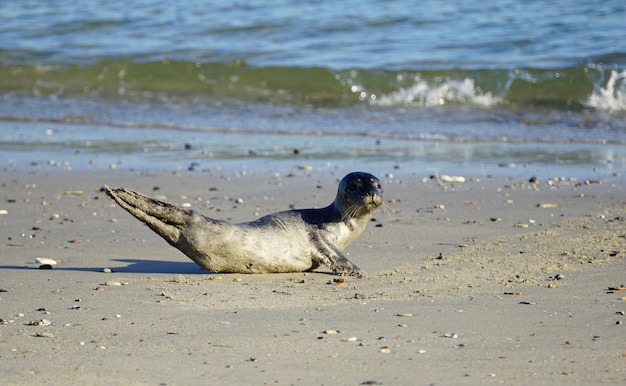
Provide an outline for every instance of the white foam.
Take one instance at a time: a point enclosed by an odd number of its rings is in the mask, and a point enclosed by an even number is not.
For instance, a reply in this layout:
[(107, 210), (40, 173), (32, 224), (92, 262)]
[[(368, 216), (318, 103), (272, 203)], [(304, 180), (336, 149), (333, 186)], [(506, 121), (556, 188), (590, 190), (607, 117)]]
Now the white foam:
[(447, 80), (435, 85), (430, 85), (424, 80), (416, 77), (415, 82), (410, 88), (402, 88), (389, 94), (369, 98), (371, 104), (381, 106), (412, 105), (416, 105), (425, 107), (440, 106), (450, 103), (471, 104), (483, 106), (491, 106), (500, 102), (501, 99), (493, 96), (491, 92), (482, 92), (480, 88), (476, 87), (473, 79), (466, 78), (462, 81), (452, 80)]
[(620, 111), (626, 111), (626, 70), (619, 72), (614, 70), (613, 69), (605, 87), (601, 87), (594, 91), (584, 104), (588, 107), (591, 107), (599, 110), (611, 112)]

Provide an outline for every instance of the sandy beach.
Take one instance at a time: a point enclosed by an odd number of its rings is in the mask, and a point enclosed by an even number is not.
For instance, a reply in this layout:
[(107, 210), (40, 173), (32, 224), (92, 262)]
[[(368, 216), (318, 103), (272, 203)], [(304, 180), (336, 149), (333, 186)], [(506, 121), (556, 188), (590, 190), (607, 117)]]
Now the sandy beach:
[[(166, 385), (213, 384), (398, 385), (505, 384), (626, 384), (626, 291), (619, 290), (626, 285), (626, 180), (618, 174), (589, 179), (542, 179), (530, 184), (529, 176), (509, 178), (466, 175), (465, 183), (443, 182), (424, 173), (400, 169), (377, 175), (384, 184), (386, 206), (378, 210), (366, 232), (347, 250), (350, 259), (368, 274), (363, 278), (346, 277), (342, 282), (325, 269), (304, 273), (261, 275), (224, 274), (203, 272), (194, 263), (112, 202), (101, 190), (103, 185), (128, 187), (180, 205), (186, 205), (210, 217), (240, 222), (292, 207), (322, 207), (334, 200), (338, 179), (351, 170), (287, 169), (264, 172), (192, 171), (152, 173), (116, 170), (82, 171), (4, 171), (0, 180), (0, 275), (0, 356), (3, 384)], [(38, 257), (57, 261), (52, 269), (39, 269)]]

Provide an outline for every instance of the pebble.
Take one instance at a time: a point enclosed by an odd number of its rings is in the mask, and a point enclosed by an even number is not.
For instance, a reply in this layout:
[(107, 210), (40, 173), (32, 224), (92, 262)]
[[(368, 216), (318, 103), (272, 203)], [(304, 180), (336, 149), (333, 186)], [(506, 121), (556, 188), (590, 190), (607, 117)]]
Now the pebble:
[(400, 314), (396, 314), (396, 316), (401, 317), (413, 317), (413, 314), (411, 313), (398, 313)]
[(561, 274), (557, 274), (556, 276), (555, 274), (555, 279), (558, 280), (562, 280), (566, 277), (565, 276)]
[(52, 333), (46, 332), (39, 332), (34, 336), (38, 337), (53, 338), (54, 338), (54, 335)]
[(8, 211), (3, 209), (1, 210), (0, 211), (0, 215), (4, 215), (8, 214)]
[(121, 282), (115, 281), (106, 281), (105, 284), (107, 286), (121, 286), (122, 284)]
[(458, 338), (458, 334), (453, 332), (448, 332), (450, 333), (446, 333), (445, 332), (444, 337), (449, 338), (456, 339)]
[(330, 335), (334, 335), (340, 333), (336, 330), (328, 329), (330, 330), (326, 330), (325, 329), (324, 334)]
[(112, 273), (112, 270), (109, 268), (103, 268), (103, 271), (101, 272), (106, 273)]
[(380, 353), (386, 353), (384, 354), (390, 353), (390, 349), (386, 348), (382, 348), (380, 351)]

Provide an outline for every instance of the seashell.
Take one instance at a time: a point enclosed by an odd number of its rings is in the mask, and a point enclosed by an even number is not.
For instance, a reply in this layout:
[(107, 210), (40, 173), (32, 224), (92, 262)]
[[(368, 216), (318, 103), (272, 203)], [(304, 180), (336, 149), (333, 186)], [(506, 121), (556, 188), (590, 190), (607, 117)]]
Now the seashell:
[(441, 175), (439, 179), (443, 182), (453, 182), (462, 183), (466, 181), (465, 177), (459, 176), (453, 176), (445, 175)]
[(37, 258), (35, 259), (38, 264), (43, 265), (47, 264), (48, 265), (56, 265), (57, 263), (57, 261), (53, 259), (47, 258)]

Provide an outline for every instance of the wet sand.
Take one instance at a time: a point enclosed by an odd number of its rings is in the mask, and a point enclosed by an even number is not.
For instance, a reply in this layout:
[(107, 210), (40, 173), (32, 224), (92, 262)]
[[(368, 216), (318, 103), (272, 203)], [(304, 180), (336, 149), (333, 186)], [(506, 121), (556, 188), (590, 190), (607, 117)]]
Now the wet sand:
[[(4, 384), (347, 384), (624, 384), (626, 380), (626, 292), (608, 288), (626, 286), (626, 180), (618, 175), (591, 180), (541, 180), (531, 185), (527, 177), (467, 179), (465, 183), (444, 183), (425, 174), (393, 169), (394, 177), (382, 175), (387, 206), (377, 212), (367, 230), (347, 251), (351, 260), (369, 274), (361, 279), (349, 277), (340, 282), (325, 269), (306, 273), (260, 275), (206, 273), (116, 205), (100, 190), (103, 185), (128, 187), (179, 204), (185, 204), (211, 217), (239, 222), (284, 209), (325, 206), (335, 198), (337, 182), (348, 170), (296, 170), (241, 174), (230, 171), (147, 173), (116, 170), (88, 171), (4, 171), (0, 181), (0, 274), (0, 354)], [(53, 270), (40, 270), (36, 258), (57, 260)]]

